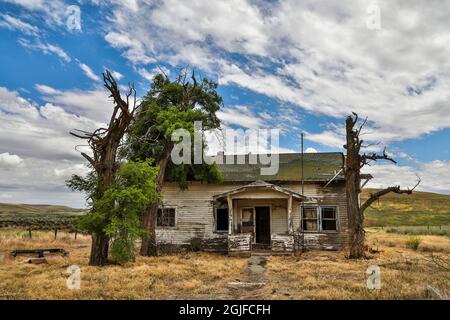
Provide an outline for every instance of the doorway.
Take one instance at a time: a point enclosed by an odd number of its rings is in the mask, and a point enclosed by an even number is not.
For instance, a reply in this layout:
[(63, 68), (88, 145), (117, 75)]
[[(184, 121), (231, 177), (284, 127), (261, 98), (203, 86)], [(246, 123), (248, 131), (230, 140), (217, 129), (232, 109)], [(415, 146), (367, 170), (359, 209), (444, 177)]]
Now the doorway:
[(271, 231), (270, 220), (270, 206), (262, 206), (260, 207), (255, 207), (255, 229), (256, 243), (261, 244), (266, 244), (270, 245), (271, 238), (271, 234), (270, 229)]

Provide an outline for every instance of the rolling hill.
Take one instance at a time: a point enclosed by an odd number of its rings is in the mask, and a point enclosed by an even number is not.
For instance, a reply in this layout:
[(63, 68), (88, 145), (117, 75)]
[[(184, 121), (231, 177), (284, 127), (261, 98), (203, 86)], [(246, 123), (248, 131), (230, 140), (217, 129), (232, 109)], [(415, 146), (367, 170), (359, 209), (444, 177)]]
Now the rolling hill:
[(64, 206), (48, 205), (11, 204), (0, 203), (0, 227), (8, 227), (29, 228), (39, 230), (62, 229), (71, 230), (75, 230), (74, 222), (77, 218), (86, 213), (86, 210), (82, 209), (76, 209)]
[[(366, 210), (366, 217), (365, 222), (366, 226), (450, 226), (450, 195), (445, 195), (426, 192), (415, 192), (410, 195), (404, 195), (391, 193), (383, 197)], [(376, 191), (375, 189), (364, 189), (361, 198), (363, 202), (372, 193)]]

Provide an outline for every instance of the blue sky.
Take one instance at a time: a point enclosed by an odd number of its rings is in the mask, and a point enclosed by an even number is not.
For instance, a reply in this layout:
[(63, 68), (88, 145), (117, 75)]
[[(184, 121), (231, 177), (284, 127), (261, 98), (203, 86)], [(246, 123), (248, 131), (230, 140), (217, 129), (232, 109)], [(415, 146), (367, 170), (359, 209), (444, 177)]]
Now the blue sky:
[[(101, 73), (107, 68), (113, 71), (122, 85), (135, 82), (139, 95), (145, 94), (152, 76), (161, 68), (173, 76), (179, 67), (195, 68), (198, 74), (217, 80), (225, 107), (219, 114), (226, 129), (281, 128), (280, 151), (297, 153), (300, 149), (300, 133), (305, 132), (305, 146), (310, 152), (343, 151), (343, 125), (346, 115), (353, 111), (369, 119), (364, 138), (371, 146), (366, 151), (381, 151), (384, 145), (398, 161), (398, 166), (380, 163), (367, 168), (376, 177), (370, 184), (375, 187), (397, 184), (414, 186), (417, 173), (422, 179), (421, 190), (450, 193), (450, 98), (450, 25), (447, 4), (437, 1), (426, 2), (378, 1), (374, 9), (372, 1), (273, 1), (255, 0), (205, 1), (152, 1), (126, 0), (90, 1), (7, 0), (0, 3), (0, 202), (59, 203), (83, 207), (83, 196), (67, 191), (63, 182), (72, 173), (86, 173), (86, 168), (75, 147), (79, 142), (69, 136), (68, 131), (74, 128), (92, 129), (106, 121), (111, 105), (101, 83)], [(80, 9), (80, 28), (72, 28), (73, 9)]]

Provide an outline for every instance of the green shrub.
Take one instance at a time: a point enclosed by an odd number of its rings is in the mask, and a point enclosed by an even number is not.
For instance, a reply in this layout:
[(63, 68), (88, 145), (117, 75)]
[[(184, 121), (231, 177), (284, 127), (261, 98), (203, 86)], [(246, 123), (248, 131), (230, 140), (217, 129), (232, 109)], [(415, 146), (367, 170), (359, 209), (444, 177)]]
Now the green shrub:
[(420, 243), (422, 242), (421, 238), (417, 237), (412, 237), (406, 241), (406, 247), (416, 251), (419, 247)]

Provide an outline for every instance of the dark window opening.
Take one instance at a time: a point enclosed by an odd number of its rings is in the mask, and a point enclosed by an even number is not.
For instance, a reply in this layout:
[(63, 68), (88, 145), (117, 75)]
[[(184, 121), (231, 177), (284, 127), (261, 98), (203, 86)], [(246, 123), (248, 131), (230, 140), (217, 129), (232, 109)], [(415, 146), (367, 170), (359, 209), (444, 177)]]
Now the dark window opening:
[(228, 226), (229, 223), (228, 208), (217, 208), (216, 211), (216, 231), (228, 231), (229, 225)]
[(160, 227), (174, 227), (175, 225), (175, 208), (159, 208), (157, 214), (157, 226)]
[(322, 209), (321, 207), (321, 211), (322, 217), (321, 215), (322, 221), (322, 230), (329, 231), (336, 231), (337, 229), (337, 225), (336, 208), (332, 207), (323, 207)]

